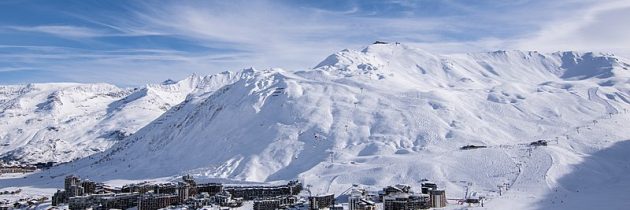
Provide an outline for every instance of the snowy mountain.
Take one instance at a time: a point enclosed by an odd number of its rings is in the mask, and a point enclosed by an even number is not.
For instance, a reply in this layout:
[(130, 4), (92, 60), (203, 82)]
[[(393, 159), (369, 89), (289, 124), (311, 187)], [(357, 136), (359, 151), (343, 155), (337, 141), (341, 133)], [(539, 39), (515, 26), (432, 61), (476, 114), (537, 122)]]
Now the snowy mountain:
[(85, 157), (98, 152), (104, 151), (119, 141), (132, 134), (152, 121), (172, 107), (182, 102), (187, 95), (198, 91), (203, 92), (210, 92), (235, 80), (238, 75), (226, 72), (213, 76), (201, 77), (194, 75), (178, 82), (171, 82), (160, 84), (151, 84), (141, 88), (121, 88), (106, 84), (64, 84), (60, 83), (19, 85), (13, 86), (0, 86), (0, 157), (8, 161), (35, 162), (45, 162), (49, 161), (64, 162)]
[[(463, 197), (465, 185), (491, 199), (496, 209), (513, 205), (515, 200), (524, 201), (522, 205), (554, 206), (545, 193), (558, 192), (566, 194), (590, 190), (565, 179), (579, 164), (595, 153), (630, 138), (626, 127), (630, 120), (626, 110), (630, 108), (630, 66), (627, 60), (608, 54), (568, 52), (546, 53), (515, 51), (445, 55), (437, 55), (400, 44), (374, 44), (360, 51), (344, 50), (330, 56), (311, 70), (292, 72), (279, 69), (260, 70), (248, 69), (236, 73), (238, 79), (214, 83), (211, 88), (196, 91), (145, 126), (103, 152), (42, 173), (55, 177), (73, 173), (96, 180), (149, 179), (190, 173), (196, 176), (253, 181), (272, 181), (299, 178), (312, 185), (312, 193), (340, 193), (353, 184), (368, 186), (383, 186), (396, 183), (416, 184), (423, 178), (435, 181), (454, 197)], [(579, 181), (599, 185), (588, 192), (601, 193), (601, 189), (623, 189), (615, 184), (630, 168), (621, 168), (610, 174), (585, 178)], [(602, 167), (592, 170), (608, 170), (615, 167), (606, 161), (619, 161), (617, 156), (611, 159), (601, 158), (587, 164)], [(498, 197), (497, 186), (507, 183), (513, 190), (509, 196)], [(549, 147), (530, 147), (529, 143), (541, 139), (549, 140)], [(464, 145), (482, 145), (488, 148), (472, 150), (459, 150)], [(59, 106), (56, 99), (50, 99), (52, 107)], [(597, 173), (588, 169), (585, 173)]]

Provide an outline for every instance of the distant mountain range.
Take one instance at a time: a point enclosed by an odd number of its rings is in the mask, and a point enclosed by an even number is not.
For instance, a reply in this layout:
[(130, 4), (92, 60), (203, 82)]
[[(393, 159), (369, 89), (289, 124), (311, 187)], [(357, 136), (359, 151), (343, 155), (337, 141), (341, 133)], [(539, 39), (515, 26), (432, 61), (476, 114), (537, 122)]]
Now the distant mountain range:
[(145, 126), (168, 110), (185, 100), (187, 95), (200, 92), (207, 93), (215, 90), (239, 79), (237, 73), (226, 72), (220, 74), (202, 77), (194, 75), (177, 82), (168, 80), (161, 84), (151, 84), (138, 88), (121, 88), (108, 84), (90, 84), (58, 83), (0, 86), (0, 158), (6, 161), (35, 162), (67, 162), (99, 152), (105, 151), (117, 142), (134, 133), (139, 129)]

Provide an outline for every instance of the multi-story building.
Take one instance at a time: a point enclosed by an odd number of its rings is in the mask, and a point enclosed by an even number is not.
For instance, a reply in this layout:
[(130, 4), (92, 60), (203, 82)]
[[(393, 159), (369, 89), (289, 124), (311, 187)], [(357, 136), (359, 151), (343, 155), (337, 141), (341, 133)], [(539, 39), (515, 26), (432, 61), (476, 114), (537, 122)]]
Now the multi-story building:
[(328, 195), (314, 196), (310, 196), (308, 197), (309, 203), (309, 209), (313, 210), (326, 209), (334, 206), (335, 200), (334, 194), (330, 194)]
[(231, 195), (236, 198), (242, 198), (245, 200), (251, 200), (263, 198), (292, 195), (297, 195), (302, 189), (302, 184), (297, 181), (290, 181), (287, 185), (271, 186), (225, 186), (223, 190), (230, 192)]
[(375, 210), (376, 208), (376, 204), (368, 198), (367, 194), (365, 190), (353, 190), (350, 195), (348, 199), (348, 202), (349, 210)]
[(57, 206), (63, 203), (67, 203), (68, 202), (68, 198), (65, 192), (66, 191), (58, 190), (57, 191), (57, 192), (53, 194), (52, 199), (51, 197), (52, 202), (52, 206)]
[(227, 191), (223, 191), (219, 193), (218, 193), (214, 196), (215, 200), (216, 203), (222, 206), (227, 206), (228, 204), (232, 199), (232, 195)]
[(421, 190), (422, 194), (429, 194), (429, 191), (432, 190), (437, 190), (437, 184), (431, 183), (422, 183)]
[(179, 182), (177, 186), (177, 194), (182, 202), (186, 200), (192, 195), (193, 195), (193, 192), (196, 192), (192, 186), (189, 183), (185, 182)]
[(407, 210), (428, 209), (429, 207), (429, 200), (428, 196), (424, 195), (417, 195), (405, 193), (395, 193), (387, 195), (383, 198), (383, 202), (384, 210)]
[(178, 185), (175, 183), (161, 183), (153, 186), (153, 192), (156, 194), (173, 194), (177, 193)]
[(97, 206), (93, 209), (97, 210), (124, 209), (131, 208), (137, 206), (138, 202), (139, 194), (137, 193), (123, 193), (119, 194), (109, 194), (109, 196), (103, 196), (96, 200)]
[(191, 175), (187, 174), (187, 175), (182, 176), (182, 180), (187, 183), (188, 183), (194, 186), (195, 184), (196, 186), (196, 183), (194, 179)]
[(66, 191), (68, 197), (83, 196), (85, 192), (84, 188), (82, 186), (72, 185)]
[(155, 189), (155, 185), (148, 182), (142, 182), (144, 183), (130, 184), (125, 185), (121, 188), (121, 192), (126, 193), (131, 193), (136, 192), (142, 194), (150, 192), (154, 190)]
[(410, 193), (411, 191), (411, 187), (407, 185), (398, 184), (396, 185), (388, 186), (384, 188), (383, 189), (380, 193), (379, 191), (379, 199), (380, 201), (384, 201), (384, 197), (393, 194), (406, 193)]
[(137, 202), (138, 210), (155, 210), (180, 203), (181, 203), (180, 197), (176, 194), (152, 194), (148, 193), (150, 194), (145, 194), (139, 197)]
[(202, 192), (198, 194), (193, 198), (189, 198), (185, 203), (189, 208), (196, 209), (200, 209), (205, 206), (208, 206), (214, 204), (214, 198), (210, 196), (207, 192)]
[(79, 177), (78, 176), (70, 175), (68, 176), (66, 176), (64, 180), (64, 188), (67, 192), (69, 190), (71, 186), (80, 186), (80, 181), (81, 181)]
[(80, 182), (81, 187), (83, 187), (84, 193), (87, 194), (94, 194), (96, 192), (97, 188), (97, 183), (93, 181), (87, 180), (83, 180), (85, 181)]
[(438, 208), (444, 207), (447, 205), (447, 201), (446, 197), (445, 192), (444, 190), (430, 190), (429, 193), (429, 195), (431, 207)]
[(73, 197), (70, 197), (68, 200), (68, 208), (71, 210), (82, 210), (90, 208), (92, 208), (95, 202), (92, 196), (77, 196)]
[(91, 195), (70, 197), (68, 203), (70, 210), (82, 210), (90, 208), (95, 209), (102, 209), (106, 210), (111, 209), (125, 209), (137, 206), (137, 204), (139, 193), (121, 193), (119, 194), (95, 194)]
[(196, 188), (197, 193), (207, 192), (209, 195), (214, 195), (222, 191), (223, 191), (223, 185), (220, 183), (204, 183), (202, 184), (198, 184)]
[(298, 199), (294, 196), (278, 196), (280, 197), (258, 199), (254, 200), (253, 209), (256, 210), (262, 210), (277, 209), (286, 208), (296, 203)]

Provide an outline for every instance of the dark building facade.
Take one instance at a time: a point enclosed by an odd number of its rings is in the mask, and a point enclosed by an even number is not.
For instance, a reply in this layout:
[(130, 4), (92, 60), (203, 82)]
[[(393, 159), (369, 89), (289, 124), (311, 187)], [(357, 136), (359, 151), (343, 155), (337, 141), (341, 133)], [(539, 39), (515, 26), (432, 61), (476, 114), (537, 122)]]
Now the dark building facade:
[(87, 180), (84, 181), (80, 183), (81, 187), (83, 187), (84, 193), (85, 194), (94, 194), (96, 191), (97, 187), (97, 183), (93, 181)]
[(298, 199), (294, 196), (278, 196), (280, 197), (270, 198), (266, 198), (254, 200), (253, 209), (256, 210), (266, 210), (277, 209), (286, 208), (296, 203)]
[(245, 200), (252, 200), (260, 198), (277, 197), (279, 196), (296, 195), (302, 190), (302, 184), (297, 181), (290, 181), (287, 185), (271, 186), (225, 186), (224, 190), (229, 192), (233, 197), (238, 198), (242, 198)]
[(447, 205), (447, 201), (445, 191), (443, 190), (431, 190), (430, 192), (429, 190), (429, 195), (431, 206), (432, 207), (439, 208), (444, 207)]
[(155, 194), (145, 194), (141, 196), (140, 196), (137, 203), (138, 203), (138, 210), (155, 210), (180, 203), (181, 203), (181, 201), (180, 196), (179, 196), (175, 194), (166, 195), (162, 194), (159, 195)]
[(209, 195), (214, 195), (222, 191), (223, 191), (223, 185), (219, 183), (205, 183), (203, 184), (198, 184), (196, 188), (197, 193), (207, 192)]
[(328, 195), (316, 196), (312, 196), (308, 197), (309, 203), (309, 209), (314, 210), (329, 208), (333, 206), (334, 206), (335, 200), (334, 194), (330, 194)]
[(97, 194), (82, 196), (70, 197), (68, 202), (69, 210), (82, 210), (90, 208), (95, 209), (101, 209), (105, 210), (114, 209), (126, 209), (131, 208), (137, 206), (137, 204), (139, 193), (122, 193), (120, 194)]
[(409, 210), (426, 209), (430, 208), (429, 202), (429, 198), (425, 195), (411, 195), (404, 193), (399, 193), (401, 194), (396, 194), (385, 196), (383, 202), (384, 210)]

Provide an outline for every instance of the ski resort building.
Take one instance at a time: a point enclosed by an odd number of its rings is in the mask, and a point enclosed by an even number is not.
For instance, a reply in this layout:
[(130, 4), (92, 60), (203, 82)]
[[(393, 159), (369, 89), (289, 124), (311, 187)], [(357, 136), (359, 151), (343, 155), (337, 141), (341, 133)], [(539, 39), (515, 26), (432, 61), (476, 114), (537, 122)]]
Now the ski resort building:
[(99, 186), (96, 182), (88, 180), (86, 180), (81, 182), (80, 183), (81, 187), (83, 188), (84, 194), (95, 194), (97, 189), (97, 188), (101, 188), (103, 186)]
[(70, 210), (81, 210), (90, 208), (95, 209), (124, 209), (131, 208), (137, 206), (138, 199), (139, 195), (138, 193), (124, 193), (116, 194), (113, 193), (109, 194), (97, 194), (81, 196), (71, 197), (69, 198), (68, 205)]
[(363, 198), (355, 198), (351, 197), (348, 202), (349, 208), (349, 210), (375, 210), (376, 208), (376, 203), (367, 199)]
[(134, 193), (130, 193), (126, 194), (114, 194), (110, 196), (105, 196), (100, 199), (97, 206), (93, 209), (104, 209), (102, 210), (108, 209), (106, 210), (113, 209), (126, 209), (131, 208), (137, 206), (137, 203), (139, 195)]
[(383, 202), (384, 210), (406, 210), (427, 209), (430, 207), (429, 202), (429, 197), (425, 195), (421, 194), (396, 193), (395, 193), (388, 195), (383, 198)]
[(335, 203), (335, 199), (334, 194), (330, 194), (328, 195), (314, 196), (310, 196), (308, 199), (310, 204), (309, 205), (309, 209), (313, 210), (326, 209), (333, 207)]
[(152, 184), (148, 182), (143, 182), (141, 183), (129, 184), (125, 185), (121, 188), (121, 192), (124, 193), (134, 193), (132, 192), (143, 194), (155, 190), (156, 185)]
[(445, 191), (443, 190), (432, 190), (430, 191), (429, 192), (429, 198), (431, 205), (431, 207), (438, 208), (444, 207), (447, 205), (447, 201)]
[(153, 193), (158, 194), (173, 194), (177, 192), (177, 189), (178, 187), (176, 183), (162, 183), (158, 184), (152, 185), (153, 190), (152, 191)]
[(282, 209), (287, 208), (295, 204), (298, 200), (299, 199), (295, 196), (277, 196), (279, 197), (270, 198), (266, 198), (254, 200), (253, 209), (256, 210), (280, 209)]
[(230, 207), (238, 207), (242, 205), (243, 199), (239, 197), (240, 198), (235, 198), (227, 191), (222, 191), (214, 196), (215, 198), (215, 203), (216, 203), (221, 206)]
[(205, 206), (209, 206), (210, 205), (215, 204), (214, 199), (214, 197), (209, 194), (205, 192), (200, 192), (202, 193), (198, 193), (194, 198), (189, 198), (189, 199), (185, 201), (185, 205), (193, 209), (199, 209)]
[(252, 200), (262, 198), (274, 197), (292, 195), (297, 195), (302, 189), (302, 184), (297, 181), (289, 181), (286, 185), (272, 186), (225, 186), (224, 190), (229, 192), (232, 196), (238, 198), (242, 198), (245, 200)]
[(52, 202), (52, 206), (57, 206), (63, 203), (67, 203), (68, 199), (67, 195), (66, 195), (65, 191), (60, 190), (56, 190), (58, 191), (52, 195), (54, 196), (51, 197)]
[(370, 199), (370, 198), (367, 191), (363, 189), (353, 189), (348, 199), (348, 202), (349, 210), (375, 210), (376, 208), (376, 203)]
[(154, 210), (167, 207), (173, 205), (177, 204), (182, 202), (181, 201), (180, 196), (179, 196), (175, 194), (154, 194), (148, 193), (150, 194), (145, 194), (139, 197), (137, 204), (138, 210)]
[(209, 194), (210, 195), (214, 195), (222, 191), (223, 191), (223, 185), (219, 183), (203, 183), (197, 185), (196, 189), (198, 193), (202, 193), (204, 192)]
[(397, 184), (399, 185), (388, 186), (384, 188), (383, 189), (380, 193), (379, 191), (379, 198), (382, 202), (384, 198), (384, 197), (388, 195), (399, 193), (410, 193), (411, 189), (411, 187), (407, 185)]

